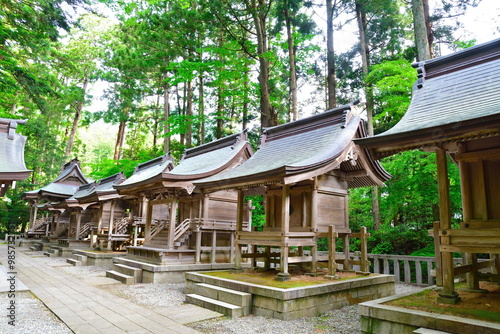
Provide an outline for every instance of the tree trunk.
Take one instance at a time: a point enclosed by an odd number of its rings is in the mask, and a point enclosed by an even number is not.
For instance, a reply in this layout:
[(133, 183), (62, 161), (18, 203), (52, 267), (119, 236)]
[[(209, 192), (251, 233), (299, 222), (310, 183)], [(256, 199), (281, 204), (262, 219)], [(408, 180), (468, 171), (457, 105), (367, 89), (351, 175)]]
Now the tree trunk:
[(334, 49), (333, 26), (333, 13), (334, 9), (333, 5), (332, 0), (326, 0), (327, 14), (327, 93), (327, 109), (332, 109), (336, 107), (336, 89), (335, 66)]
[(428, 0), (422, 0), (423, 4), (424, 11), (424, 15), (426, 27), (429, 50), (430, 58), (434, 58), (435, 56), (433, 45), (434, 45), (434, 36), (432, 31), (432, 27), (430, 19), (430, 12)]
[(187, 123), (186, 138), (186, 147), (188, 148), (192, 147), (192, 127), (193, 105), (193, 96), (192, 81), (190, 80), (187, 84), (187, 98), (186, 119)]
[(431, 58), (430, 51), (429, 39), (427, 29), (423, 0), (412, 0), (412, 8), (414, 27), (415, 42), (417, 49), (418, 56), (417, 57), (417, 61), (423, 61)]
[(85, 77), (82, 87), (82, 95), (78, 102), (77, 103), (75, 109), (75, 115), (70, 133), (69, 135), (68, 142), (65, 153), (65, 157), (69, 157), (71, 154), (72, 148), (74, 143), (74, 139), (76, 135), (76, 132), (78, 128), (79, 119), (82, 111), (88, 84), (88, 77)]
[(268, 50), (267, 42), (266, 25), (267, 14), (265, 10), (267, 5), (265, 0), (258, 0), (258, 6), (256, 0), (252, 0), (252, 9), (251, 9), (256, 31), (258, 56), (259, 62), (259, 74), (258, 79), (260, 87), (261, 128), (278, 125), (278, 118), (270, 99), (270, 90), (269, 81), (270, 65), (266, 57)]
[(169, 119), (170, 114), (169, 93), (169, 86), (165, 79), (163, 87), (164, 91), (163, 93), (164, 105), (163, 111), (164, 125), (164, 150), (163, 148), (164, 153), (168, 153), (170, 150), (170, 136), (168, 133), (170, 132)]
[(290, 67), (290, 92), (291, 98), (290, 109), (291, 119), (295, 121), (298, 119), (297, 98), (297, 78), (296, 71), (295, 50), (292, 33), (291, 21), (288, 9), (288, 2), (289, 1), (285, 0), (284, 12), (286, 23), (287, 37), (288, 51)]
[(224, 105), (222, 93), (223, 89), (222, 84), (218, 87), (217, 93), (217, 97), (216, 126), (216, 138), (218, 139), (222, 138), (224, 121), (223, 119)]
[(199, 139), (198, 144), (200, 145), (204, 144), (205, 132), (205, 125), (204, 104), (204, 84), (203, 75), (200, 71), (199, 78), (199, 101), (198, 105), (199, 127), (198, 133)]
[(127, 121), (124, 120), (120, 121), (117, 138), (115, 146), (114, 156), (113, 159), (116, 160), (120, 160), (122, 157), (122, 152), (124, 140), (125, 136), (126, 122)]
[[(367, 27), (366, 16), (363, 8), (360, 3), (356, 3), (356, 14), (358, 25), (361, 48), (362, 64), (363, 72), (366, 103), (367, 119), (367, 128), (369, 137), (374, 135), (373, 122), (374, 101), (373, 97), (373, 93), (371, 85), (367, 83), (365, 79), (369, 72), (370, 61), (369, 54), (369, 47), (366, 35)], [(377, 186), (373, 186), (371, 191), (372, 193), (372, 213), (374, 225), (374, 229), (377, 230), (380, 228), (380, 220), (379, 197), (379, 190)]]

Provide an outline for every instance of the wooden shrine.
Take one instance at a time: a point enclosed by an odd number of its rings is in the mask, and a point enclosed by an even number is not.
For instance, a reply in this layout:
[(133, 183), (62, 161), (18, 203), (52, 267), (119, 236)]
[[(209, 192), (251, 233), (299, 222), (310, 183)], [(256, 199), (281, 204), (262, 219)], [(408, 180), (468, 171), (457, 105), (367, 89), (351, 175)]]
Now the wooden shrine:
[[(405, 150), (420, 149), (435, 151), (437, 164), (440, 217), (440, 221), (435, 224), (436, 274), (437, 284), (444, 286), (439, 301), (456, 304), (460, 299), (455, 289), (454, 280), (457, 275), (467, 274), (468, 289), (479, 291), (479, 280), (484, 279), (500, 282), (500, 74), (500, 38), (450, 55), (414, 64), (418, 73), (418, 80), (415, 85), (411, 105), (401, 121), (391, 129), (376, 136), (355, 141), (363, 148), (368, 149), (374, 158), (379, 159)], [(447, 156), (459, 166), (461, 182), (463, 214), (461, 228), (452, 228), (451, 220), (447, 166)], [(464, 265), (453, 267), (452, 252), (464, 253), (466, 261)], [(483, 254), (490, 259), (478, 262), (478, 254)]]
[[(58, 177), (51, 183), (39, 189), (23, 193), (23, 198), (31, 202), (29, 231), (28, 229), (27, 236), (51, 236), (55, 237), (68, 236), (69, 226), (71, 224), (77, 226), (76, 215), (71, 213), (67, 204), (65, 201), (73, 196), (80, 186), (88, 184), (88, 181), (81, 171), (78, 159), (74, 159), (64, 165)], [(39, 210), (45, 213), (39, 218)]]
[(252, 153), (245, 131), (191, 149), (187, 149), (178, 165), (173, 168), (164, 164), (154, 167), (154, 161), (140, 166), (142, 173), (136, 173), (124, 182), (114, 186), (120, 195), (135, 196), (142, 205), (142, 218), (145, 224), (144, 235), (144, 245), (140, 247), (127, 246), (127, 257), (134, 257), (141, 260), (158, 264), (178, 263), (225, 262), (232, 261), (232, 243), (236, 222), (236, 207), (237, 193), (230, 191), (222, 191), (204, 195), (192, 184), (196, 180), (231, 169), (248, 159)]
[[(276, 255), (271, 254), (271, 248), (279, 248), (279, 272), (277, 280), (289, 280), (289, 265), (298, 264), (309, 265), (312, 273), (316, 273), (318, 262), (330, 262), (329, 275), (335, 275), (336, 263), (343, 263), (345, 269), (350, 268), (349, 256), (335, 259), (334, 241), (337, 236), (343, 238), (346, 252), (349, 248), (349, 237), (361, 237), (365, 242), (367, 235), (362, 233), (353, 234), (349, 228), (348, 211), (348, 193), (350, 188), (379, 185), (390, 177), (381, 166), (364, 151), (354, 144), (353, 139), (366, 136), (364, 123), (357, 114), (355, 105), (350, 104), (310, 117), (264, 130), (259, 149), (248, 161), (228, 172), (196, 182), (195, 185), (207, 193), (228, 189), (238, 189), (238, 223), (236, 268), (240, 268), (242, 258), (262, 259), (268, 269)], [(263, 231), (246, 231), (242, 228), (244, 195), (264, 194), (266, 214), (266, 220)], [(317, 252), (317, 242), (320, 237), (329, 237), (331, 247), (329, 256), (319, 256)], [(360, 262), (363, 271), (368, 271), (366, 246)], [(251, 246), (253, 250), (243, 254), (241, 248), (246, 245)], [(305, 246), (310, 248), (310, 254), (306, 255), (304, 251)], [(257, 251), (263, 247), (264, 253)], [(292, 254), (293, 248), (298, 251)]]
[(10, 187), (14, 186), (16, 181), (27, 179), (32, 171), (26, 168), (24, 158), (24, 146), (27, 138), (15, 132), (18, 124), (26, 124), (27, 120), (19, 120), (0, 118), (0, 197), (4, 196), (7, 191)]
[(133, 213), (130, 210), (130, 200), (118, 194), (116, 190), (113, 186), (120, 184), (126, 179), (123, 173), (121, 172), (100, 180), (81, 186), (72, 198), (67, 200), (68, 206), (74, 208), (80, 216), (84, 212), (89, 212), (92, 218), (83, 225), (80, 221), (77, 227), (78, 234), (74, 237), (77, 239), (84, 238), (90, 239), (90, 248), (98, 247), (102, 249), (105, 242), (108, 250), (121, 248), (124, 244), (133, 243), (132, 224), (130, 224), (130, 217)]

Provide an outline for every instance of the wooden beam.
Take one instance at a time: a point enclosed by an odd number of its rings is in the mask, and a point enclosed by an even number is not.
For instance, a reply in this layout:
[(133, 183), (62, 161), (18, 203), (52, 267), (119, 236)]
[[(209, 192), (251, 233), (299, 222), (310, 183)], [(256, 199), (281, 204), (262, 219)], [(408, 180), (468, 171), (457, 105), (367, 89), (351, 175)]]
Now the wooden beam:
[[(451, 217), (449, 191), (449, 184), (447, 166), (446, 151), (441, 148), (436, 148), (437, 177), (438, 179), (439, 206), (440, 212), (440, 229), (451, 229)], [(443, 292), (439, 294), (439, 301), (451, 304), (457, 303), (460, 299), (454, 288), (454, 267), (452, 253), (444, 250), (441, 246)], [(449, 244), (449, 237), (441, 237), (440, 241), (443, 246)]]

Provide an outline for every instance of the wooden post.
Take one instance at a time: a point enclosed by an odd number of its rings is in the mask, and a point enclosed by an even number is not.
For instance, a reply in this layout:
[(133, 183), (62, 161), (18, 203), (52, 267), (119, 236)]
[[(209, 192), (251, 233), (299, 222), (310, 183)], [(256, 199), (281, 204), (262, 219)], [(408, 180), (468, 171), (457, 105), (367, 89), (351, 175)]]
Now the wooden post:
[[(451, 228), (451, 218), (449, 192), (449, 184), (447, 168), (446, 151), (441, 148), (436, 148), (437, 175), (438, 179), (439, 204), (440, 208), (440, 230), (447, 230)], [(451, 252), (441, 252), (442, 270), (442, 275), (443, 291), (439, 295), (438, 301), (450, 304), (455, 304), (461, 300), (454, 288), (454, 266)], [(447, 236), (442, 236), (440, 241), (441, 245), (448, 245), (451, 239)]]
[(281, 243), (280, 270), (276, 279), (276, 280), (283, 281), (290, 280), (290, 275), (288, 271), (288, 259), (289, 253), (288, 238), (290, 219), (289, 209), (290, 207), (290, 189), (289, 185), (282, 185), (281, 206), (281, 230), (282, 234)]
[(437, 286), (441, 286), (443, 285), (442, 278), (442, 260), (440, 250), (440, 244), (439, 229), (440, 223), (438, 222), (434, 222), (433, 225), (434, 248), (435, 254), (435, 266), (436, 264), (435, 271), (436, 284)]
[(202, 236), (202, 232), (201, 225), (198, 225), (196, 233), (196, 244), (195, 263), (197, 264), (201, 263), (201, 250)]
[(345, 233), (344, 236), (344, 245), (343, 249), (344, 255), (345, 257), (343, 266), (343, 270), (351, 270), (350, 257), (349, 259), (350, 251), (350, 246), (349, 233)]
[(108, 227), (108, 237), (107, 250), (112, 250), (112, 236), (114, 228), (114, 216), (115, 202), (113, 199), (110, 204), (110, 215)]
[(76, 213), (76, 226), (75, 239), (78, 240), (79, 240), (80, 229), (81, 219), (81, 213), (80, 211)]
[(335, 225), (329, 225), (328, 228), (328, 278), (335, 279), (339, 277), (337, 276), (336, 275), (336, 271), (338, 266), (336, 262), (336, 237), (337, 239), (339, 233), (335, 232)]
[(314, 186), (313, 190), (311, 194), (311, 202), (310, 204), (311, 208), (310, 213), (311, 211), (311, 227), (312, 231), (316, 231), (317, 229), (317, 214), (318, 210), (317, 205), (318, 207), (318, 201), (317, 196), (318, 198), (318, 192), (317, 177), (315, 177), (314, 182)]
[(169, 237), (168, 248), (173, 249), (174, 247), (175, 237), (176, 221), (177, 219), (176, 215), (177, 209), (177, 203), (176, 199), (173, 199), (170, 206), (170, 214), (169, 229), (168, 233)]
[(369, 263), (368, 258), (367, 243), (367, 239), (369, 236), (367, 232), (367, 228), (363, 226), (360, 230), (360, 248), (361, 252), (360, 263), (360, 270), (364, 272), (369, 272)]
[(216, 253), (217, 235), (217, 231), (214, 229), (212, 232), (212, 240), (211, 261), (212, 263), (216, 263)]
[(241, 267), (242, 260), (241, 249), (242, 245), (239, 242), (238, 233), (242, 231), (243, 222), (244, 198), (244, 193), (242, 189), (238, 189), (237, 192), (238, 195), (237, 200), (237, 206), (236, 229), (236, 238), (235, 261), (234, 260), (235, 267), (234, 271), (242, 271), (242, 265)]
[(56, 215), (57, 216), (56, 225), (55, 231), (58, 231), (60, 227), (60, 217), (61, 213), (59, 212), (57, 212)]
[[(145, 226), (145, 235), (144, 244), (146, 244), (150, 243), (151, 239), (151, 229), (152, 219), (153, 209), (152, 200), (147, 203), (146, 215)], [(144, 199), (143, 204), (146, 203)], [(144, 211), (143, 209), (143, 213), (144, 215)]]
[(102, 233), (102, 223), (104, 207), (105, 203), (101, 203), (99, 209), (98, 216), (97, 233), (98, 234)]

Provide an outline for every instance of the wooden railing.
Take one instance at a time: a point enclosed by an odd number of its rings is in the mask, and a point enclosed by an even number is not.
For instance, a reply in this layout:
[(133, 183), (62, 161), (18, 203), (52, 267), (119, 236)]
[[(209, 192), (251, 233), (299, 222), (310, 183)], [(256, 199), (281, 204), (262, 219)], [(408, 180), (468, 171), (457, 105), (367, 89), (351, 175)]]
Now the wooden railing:
[(168, 221), (166, 220), (154, 220), (151, 229), (150, 240), (152, 239), (166, 227), (168, 226)]
[(54, 237), (56, 238), (60, 236), (66, 231), (68, 230), (69, 222), (60, 222), (59, 228), (54, 231), (52, 235), (52, 237)]
[(49, 219), (48, 221), (47, 218), (38, 218), (33, 224), (32, 228), (27, 231), (30, 232), (36, 232), (36, 231), (40, 232), (44, 232), (45, 230), (45, 225), (49, 223)]
[[(394, 275), (395, 279), (395, 282), (403, 282), (408, 284), (427, 285), (434, 285), (435, 283), (434, 270), (436, 265), (434, 257), (413, 256), (374, 254), (368, 254), (368, 257), (372, 264), (370, 268), (373, 273), (378, 273)], [(461, 264), (464, 261), (460, 258), (454, 258), (455, 265)], [(350, 255), (355, 257), (356, 253)]]
[(174, 236), (174, 242), (176, 241), (188, 231), (191, 225), (191, 219), (187, 218), (180, 224), (176, 226)]
[(111, 234), (126, 234), (128, 231), (129, 219), (128, 217), (124, 217), (124, 218), (117, 220), (115, 220), (112, 230)]

